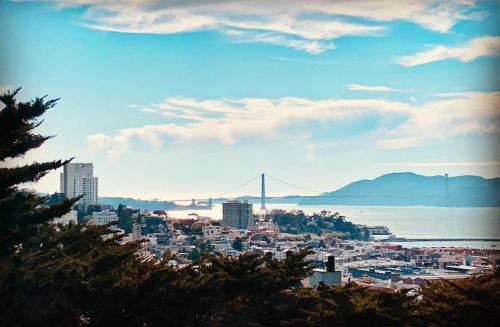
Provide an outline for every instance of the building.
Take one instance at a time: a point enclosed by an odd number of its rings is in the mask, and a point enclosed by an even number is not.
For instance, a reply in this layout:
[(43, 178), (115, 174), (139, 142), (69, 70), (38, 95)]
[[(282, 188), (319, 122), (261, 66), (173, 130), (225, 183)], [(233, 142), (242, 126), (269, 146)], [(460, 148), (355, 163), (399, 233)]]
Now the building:
[(313, 273), (306, 280), (305, 286), (313, 287), (317, 287), (321, 283), (328, 285), (341, 285), (341, 271), (337, 271), (335, 268), (335, 257), (332, 255), (326, 255), (324, 261), (324, 268), (319, 268), (313, 269)]
[(212, 241), (221, 239), (222, 235), (221, 236), (222, 231), (222, 227), (221, 226), (213, 225), (206, 225), (202, 226), (202, 232), (203, 238)]
[(105, 211), (98, 212), (94, 212), (93, 211), (91, 221), (90, 219), (89, 224), (98, 225), (104, 225), (118, 220), (118, 217), (116, 213), (108, 210), (103, 210)]
[(222, 224), (225, 226), (238, 229), (248, 229), (248, 224), (251, 220), (253, 216), (253, 211), (252, 204), (250, 204), (246, 201), (233, 200), (223, 204), (223, 219)]
[(93, 163), (69, 163), (64, 166), (63, 173), (60, 174), (60, 189), (61, 193), (64, 193), (67, 198), (73, 198), (82, 195), (84, 196), (75, 204), (85, 206), (98, 204), (98, 178), (93, 176)]
[(368, 231), (369, 234), (372, 235), (388, 235), (390, 234), (390, 230), (385, 226), (371, 226), (361, 225), (357, 225), (360, 229)]
[(64, 215), (58, 218), (54, 218), (52, 222), (55, 224), (60, 224), (67, 225), (71, 222), (75, 224), (77, 223), (77, 211), (73, 210), (70, 211)]
[(132, 241), (136, 241), (140, 239), (141, 239), (142, 235), (141, 234), (141, 225), (136, 223), (134, 223), (132, 227)]

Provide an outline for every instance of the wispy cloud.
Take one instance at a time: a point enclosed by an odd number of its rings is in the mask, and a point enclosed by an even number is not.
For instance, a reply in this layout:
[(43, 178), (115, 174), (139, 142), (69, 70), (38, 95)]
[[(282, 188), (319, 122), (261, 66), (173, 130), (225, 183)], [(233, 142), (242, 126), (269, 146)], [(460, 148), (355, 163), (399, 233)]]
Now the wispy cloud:
[(272, 43), (316, 54), (333, 48), (332, 40), (348, 35), (378, 35), (386, 29), (384, 23), (397, 20), (409, 21), (438, 32), (446, 32), (460, 20), (478, 18), (478, 13), (475, 9), (475, 0), (422, 0), (409, 3), (404, 1), (382, 0), (374, 2), (362, 0), (338, 1), (320, 0), (316, 1), (284, 0), (267, 1), (253, 0), (218, 1), (134, 0), (113, 1), (109, 0), (66, 0), (58, 2), (61, 6), (74, 5), (85, 5), (86, 10), (84, 16), (86, 26), (100, 30), (131, 33), (169, 34), (205, 30), (217, 30), (243, 41)]
[(345, 86), (348, 87), (349, 90), (358, 91), (365, 91), (384, 92), (391, 92), (396, 90), (386, 86), (369, 86), (357, 84), (349, 84)]
[(400, 57), (395, 60), (397, 64), (408, 67), (420, 65), (432, 62), (450, 59), (455, 59), (464, 62), (468, 62), (483, 56), (496, 56), (500, 55), (500, 37), (494, 36), (484, 36), (475, 38), (464, 44), (454, 47), (448, 47), (440, 45), (434, 47), (429, 50), (417, 53), (413, 55)]
[[(354, 121), (358, 119), (369, 117), (376, 119), (380, 122), (378, 132), (365, 141), (382, 148), (393, 149), (425, 145), (440, 139), (461, 135), (487, 134), (500, 132), (500, 114), (497, 109), (500, 102), (500, 92), (484, 93), (462, 93), (453, 98), (440, 99), (422, 104), (406, 103), (381, 99), (334, 99), (314, 100), (302, 98), (286, 97), (277, 99), (253, 98), (202, 100), (187, 98), (170, 98), (142, 110), (149, 113), (161, 115), (162, 119), (168, 119), (165, 123), (122, 129), (113, 135), (99, 133), (88, 136), (88, 141), (92, 148), (108, 150), (111, 156), (126, 151), (130, 146), (131, 140), (136, 139), (156, 147), (162, 146), (165, 141), (180, 143), (216, 141), (225, 144), (234, 144), (240, 140), (249, 138), (260, 140), (284, 137), (292, 139), (297, 135), (304, 135), (311, 132), (311, 122), (323, 124), (342, 124), (346, 121)], [(395, 119), (401, 122), (395, 126), (391, 122)]]
[(319, 54), (335, 47), (331, 41), (311, 40), (287, 36), (280, 34), (264, 32), (254, 32), (235, 30), (229, 30), (225, 32), (225, 34), (239, 37), (234, 39), (240, 42), (256, 42), (272, 44), (283, 46), (307, 52), (311, 54)]

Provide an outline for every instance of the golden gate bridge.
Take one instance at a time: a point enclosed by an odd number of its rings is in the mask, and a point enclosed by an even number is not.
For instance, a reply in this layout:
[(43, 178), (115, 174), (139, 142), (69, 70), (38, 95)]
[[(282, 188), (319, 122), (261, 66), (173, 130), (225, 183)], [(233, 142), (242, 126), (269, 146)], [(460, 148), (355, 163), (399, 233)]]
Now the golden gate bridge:
[(288, 182), (268, 174), (262, 173), (258, 175), (253, 177), (247, 181), (217, 196), (208, 198), (177, 199), (168, 200), (174, 202), (191, 202), (193, 206), (199, 203), (208, 203), (209, 206), (211, 206), (213, 200), (234, 199), (234, 197), (227, 197), (227, 195), (232, 193), (248, 185), (256, 180), (260, 178), (261, 182), (261, 192), (260, 196), (246, 196), (242, 198), (249, 199), (260, 199), (261, 209), (266, 209), (266, 200), (271, 199), (282, 198), (282, 196), (266, 196), (266, 177), (277, 182), (305, 191), (312, 192), (319, 195), (325, 192), (320, 191)]

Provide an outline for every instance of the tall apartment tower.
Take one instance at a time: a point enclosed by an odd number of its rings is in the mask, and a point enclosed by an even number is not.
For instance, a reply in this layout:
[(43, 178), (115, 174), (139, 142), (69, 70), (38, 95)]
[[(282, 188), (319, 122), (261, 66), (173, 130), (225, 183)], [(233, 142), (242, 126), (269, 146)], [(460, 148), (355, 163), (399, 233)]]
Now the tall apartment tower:
[(249, 204), (248, 201), (242, 201), (234, 200), (223, 204), (223, 218), (222, 225), (224, 226), (231, 227), (237, 229), (247, 229), (248, 225), (251, 220), (253, 216), (253, 211), (252, 204)]
[(64, 166), (63, 171), (60, 175), (60, 183), (61, 193), (64, 193), (69, 199), (77, 196), (84, 195), (76, 204), (90, 205), (94, 205), (98, 204), (98, 178), (93, 176), (93, 163), (69, 163)]

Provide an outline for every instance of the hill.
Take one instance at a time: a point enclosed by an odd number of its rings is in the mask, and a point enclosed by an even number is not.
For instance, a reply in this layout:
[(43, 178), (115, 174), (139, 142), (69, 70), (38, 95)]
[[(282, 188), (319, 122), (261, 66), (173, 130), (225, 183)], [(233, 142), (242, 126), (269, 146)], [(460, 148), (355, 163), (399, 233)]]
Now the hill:
[(143, 200), (136, 199), (132, 198), (116, 197), (100, 197), (99, 199), (100, 203), (113, 205), (116, 209), (120, 203), (121, 204), (134, 208), (138, 208), (151, 211), (158, 210), (174, 210), (184, 208), (178, 205), (173, 202), (169, 201)]
[(425, 176), (407, 172), (403, 173), (393, 173), (381, 176), (372, 180), (362, 180), (351, 183), (335, 191), (324, 193), (319, 197), (302, 199), (299, 204), (340, 204), (363, 205), (418, 205), (441, 206), (500, 206), (500, 178), (488, 179), (477, 176), (463, 176), (449, 177), (447, 184), (444, 176)]

